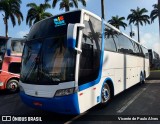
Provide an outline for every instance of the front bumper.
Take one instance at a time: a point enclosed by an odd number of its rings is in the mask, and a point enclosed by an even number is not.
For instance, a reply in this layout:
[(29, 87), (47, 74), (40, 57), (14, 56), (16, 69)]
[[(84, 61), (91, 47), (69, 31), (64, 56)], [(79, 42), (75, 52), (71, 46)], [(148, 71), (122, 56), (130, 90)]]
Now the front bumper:
[[(20, 96), (23, 102), (29, 106), (33, 108), (42, 109), (40, 110), (45, 110), (58, 113), (67, 114), (80, 114), (79, 108), (78, 99), (77, 93), (66, 96), (57, 97), (49, 98), (44, 98), (34, 97), (27, 95), (23, 92), (21, 90), (20, 95)], [(33, 104), (36, 102), (41, 103), (41, 105), (37, 105)]]

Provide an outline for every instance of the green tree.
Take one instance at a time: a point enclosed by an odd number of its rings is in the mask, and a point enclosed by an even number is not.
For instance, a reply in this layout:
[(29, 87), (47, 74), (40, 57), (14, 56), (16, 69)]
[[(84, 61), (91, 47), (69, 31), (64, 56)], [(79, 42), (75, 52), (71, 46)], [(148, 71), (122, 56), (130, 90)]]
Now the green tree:
[(159, 34), (160, 36), (160, 0), (158, 0), (158, 4), (154, 4), (153, 7), (153, 9), (150, 14), (151, 22), (153, 23), (156, 18), (158, 18), (159, 20)]
[(28, 6), (26, 7), (30, 7), (30, 9), (29, 9), (27, 14), (26, 23), (30, 25), (28, 26), (31, 26), (37, 22), (48, 17), (52, 16), (52, 14), (48, 12), (45, 11), (50, 8), (51, 8), (50, 4), (46, 3), (38, 5), (35, 3), (30, 3), (26, 5)]
[(150, 20), (150, 18), (146, 13), (149, 11), (144, 8), (140, 9), (138, 6), (137, 9), (131, 9), (131, 14), (128, 15), (127, 20), (129, 20), (129, 24), (133, 23), (134, 24), (137, 26), (138, 35), (138, 39), (139, 43), (140, 41), (139, 26), (142, 25), (142, 27), (144, 23), (147, 24), (147, 23), (150, 24), (149, 18)]
[(1, 0), (0, 3), (0, 13), (1, 11), (5, 13), (1, 15), (3, 15), (3, 18), (5, 26), (5, 34), (7, 38), (8, 36), (8, 21), (10, 18), (13, 26), (13, 28), (16, 24), (16, 17), (18, 21), (19, 26), (20, 25), (22, 20), (23, 20), (23, 16), (20, 10), (20, 8), (21, 0)]
[(112, 19), (111, 19), (107, 22), (119, 29), (121, 27), (123, 27), (124, 29), (128, 26), (127, 25), (124, 21), (125, 19), (125, 17), (119, 17), (118, 15), (116, 16), (112, 16)]
[[(86, 6), (86, 0), (53, 0), (52, 6), (54, 9), (59, 1), (60, 3), (60, 8), (58, 8), (62, 10), (65, 9), (65, 11), (70, 11), (70, 8), (74, 8), (72, 7), (78, 8), (78, 3), (81, 2), (83, 6)], [(47, 2), (51, 0), (45, 0)]]
[(158, 4), (154, 4), (153, 7), (154, 8), (151, 12), (150, 16), (151, 20), (151, 22), (154, 22), (155, 19), (158, 18)]

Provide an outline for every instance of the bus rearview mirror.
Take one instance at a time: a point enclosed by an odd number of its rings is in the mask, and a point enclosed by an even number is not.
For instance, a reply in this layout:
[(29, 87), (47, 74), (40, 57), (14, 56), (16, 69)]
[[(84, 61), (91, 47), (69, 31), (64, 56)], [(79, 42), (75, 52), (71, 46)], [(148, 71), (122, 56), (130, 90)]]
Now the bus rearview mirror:
[(68, 24), (67, 35), (67, 44), (66, 44), (68, 48), (72, 48), (75, 49), (76, 48), (76, 44), (77, 32), (78, 27), (80, 31), (81, 30), (85, 27), (84, 24), (77, 23), (75, 24)]

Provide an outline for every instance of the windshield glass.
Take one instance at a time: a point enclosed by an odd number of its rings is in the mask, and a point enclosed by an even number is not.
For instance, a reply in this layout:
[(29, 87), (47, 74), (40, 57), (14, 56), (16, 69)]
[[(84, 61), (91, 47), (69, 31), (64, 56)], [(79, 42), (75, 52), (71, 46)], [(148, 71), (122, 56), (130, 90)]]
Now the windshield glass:
[(6, 46), (7, 40), (5, 39), (0, 39), (0, 70), (2, 68), (2, 64), (6, 50)]
[(69, 49), (66, 47), (67, 39), (67, 32), (68, 24), (71, 23), (71, 24), (80, 23), (81, 11), (76, 11), (67, 13), (55, 16), (41, 21), (35, 24), (31, 29), (27, 37), (27, 42), (25, 42), (25, 45), (22, 57), (21, 79), (20, 80), (25, 83), (43, 85), (55, 85), (59, 83), (65, 82), (74, 81), (75, 69), (76, 51), (74, 50)]
[(24, 50), (22, 61), (21, 80), (22, 81), (25, 83), (36, 84), (45, 84), (49, 85), (50, 84), (55, 85), (59, 83), (64, 82), (72, 81), (74, 80), (75, 68), (75, 61), (76, 55), (75, 50), (71, 50), (65, 47), (66, 35), (63, 36), (55, 37), (54, 37), (42, 39), (38, 39), (26, 42), (26, 44)]
[(24, 40), (22, 39), (19, 39), (15, 40), (11, 40), (11, 55), (22, 56), (22, 52), (24, 47)]

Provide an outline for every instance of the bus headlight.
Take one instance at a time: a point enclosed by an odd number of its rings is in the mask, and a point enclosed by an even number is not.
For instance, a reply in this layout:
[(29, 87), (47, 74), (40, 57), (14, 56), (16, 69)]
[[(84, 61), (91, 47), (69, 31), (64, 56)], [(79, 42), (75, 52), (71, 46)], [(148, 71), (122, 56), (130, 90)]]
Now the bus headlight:
[(61, 89), (56, 91), (55, 96), (62, 96), (69, 95), (75, 93), (76, 89), (75, 91), (75, 88), (70, 88), (66, 89)]
[(3, 86), (5, 84), (2, 82), (0, 82), (0, 86)]

